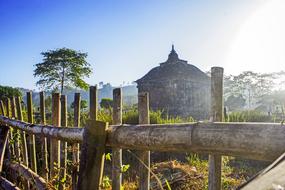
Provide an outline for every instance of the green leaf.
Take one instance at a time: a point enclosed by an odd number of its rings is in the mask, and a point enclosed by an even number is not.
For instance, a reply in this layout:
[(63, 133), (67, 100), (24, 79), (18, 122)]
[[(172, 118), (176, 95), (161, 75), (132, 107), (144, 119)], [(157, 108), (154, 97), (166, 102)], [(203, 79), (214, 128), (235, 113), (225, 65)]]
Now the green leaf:
[(121, 168), (121, 172), (123, 173), (127, 171), (129, 169), (130, 165), (129, 164), (127, 165), (122, 165)]
[(112, 157), (111, 153), (107, 153), (105, 156), (105, 158), (107, 161), (111, 161), (111, 155)]
[(169, 190), (171, 190), (171, 187), (167, 179), (165, 179), (166, 185), (168, 189)]

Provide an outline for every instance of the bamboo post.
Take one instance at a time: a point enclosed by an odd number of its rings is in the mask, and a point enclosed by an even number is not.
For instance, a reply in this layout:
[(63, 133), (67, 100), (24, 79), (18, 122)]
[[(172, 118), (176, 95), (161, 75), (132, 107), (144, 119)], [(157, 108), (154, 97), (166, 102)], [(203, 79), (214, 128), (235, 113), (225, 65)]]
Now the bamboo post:
[(3, 164), (5, 153), (7, 143), (8, 139), (9, 127), (5, 126), (6, 125), (1, 125), (0, 128), (0, 173), (2, 172)]
[[(211, 116), (210, 121), (215, 122), (221, 122), (223, 119), (223, 68), (219, 67), (212, 67), (211, 70)], [(222, 159), (221, 155), (216, 154), (218, 155), (209, 155), (209, 169), (208, 184), (209, 190), (220, 190), (221, 188), (221, 159)]]
[(89, 107), (90, 111), (90, 118), (91, 120), (95, 120), (97, 119), (98, 105), (98, 96), (97, 85), (93, 86), (90, 86), (89, 92), (90, 91), (89, 95), (90, 103), (89, 101), (90, 105)]
[[(36, 174), (37, 172), (37, 165), (36, 154), (35, 139), (35, 135), (30, 134), (28, 135), (29, 139), (28, 143), (29, 145), (29, 150), (28, 152), (30, 160), (29, 159), (31, 168)], [(33, 109), (32, 96), (32, 92), (27, 92), (27, 108), (28, 122), (32, 124), (34, 123), (33, 116)]]
[[(57, 174), (55, 168), (59, 168), (60, 164), (60, 141), (55, 139), (50, 139), (50, 179), (53, 179)], [(59, 128), (61, 120), (60, 119), (60, 110), (61, 112), (60, 105), (60, 94), (58, 93), (53, 93), (52, 96), (52, 125)]]
[[(21, 137), (21, 152), (23, 160), (22, 160), (25, 166), (28, 166), (28, 155), (27, 146), (26, 135), (25, 131), (20, 131)], [(23, 121), (22, 108), (21, 103), (21, 99), (20, 97), (16, 97), (16, 106), (17, 114), (17, 118), (19, 121)]]
[(5, 115), (5, 111), (3, 101), (1, 99), (0, 104), (1, 112), (3, 116)]
[[(45, 178), (46, 181), (48, 181), (48, 173), (49, 169), (48, 164), (48, 150), (47, 139), (46, 137), (42, 137), (41, 140), (42, 141), (41, 146), (41, 154), (42, 161), (41, 176)], [(45, 125), (46, 124), (46, 120), (45, 101), (45, 94), (44, 92), (40, 92), (40, 108), (41, 124)]]
[[(66, 178), (67, 155), (67, 143), (63, 141), (61, 141), (60, 144), (60, 152), (61, 150), (60, 157), (60, 174), (59, 178), (61, 182), (61, 180)], [(66, 95), (61, 95), (61, 127), (67, 127), (67, 99)], [(59, 186), (59, 190), (63, 190), (65, 189), (65, 185), (64, 183), (60, 183)]]
[(6, 106), (5, 104), (6, 110), (6, 116), (10, 118), (11, 118), (10, 104), (10, 99), (8, 98), (7, 97), (5, 102)]
[[(10, 152), (13, 157), (15, 157), (15, 150), (14, 143), (11, 143), (14, 141), (13, 134), (13, 130), (14, 129), (10, 128), (9, 133), (9, 144)], [(6, 98), (6, 102), (5, 100), (6, 106), (6, 116), (10, 118), (11, 118), (12, 115), (11, 110), (11, 103), (9, 98)]]
[(10, 99), (11, 107), (11, 114), (12, 118), (16, 118), (16, 110), (15, 101), (15, 97), (11, 97)]
[[(141, 161), (149, 168), (147, 168), (141, 163), (139, 163), (139, 170), (138, 168), (139, 174), (139, 189), (143, 189), (146, 190), (150, 189), (150, 151), (138, 151), (138, 156), (140, 160)], [(148, 124), (150, 123), (149, 114), (149, 94), (146, 92), (142, 92), (138, 94), (138, 106), (139, 120), (139, 124)]]
[[(22, 156), (20, 158), (22, 158), (22, 160), (20, 159), (20, 162), (23, 162), (23, 166), (24, 164), (27, 168), (28, 166), (28, 151), (27, 144), (26, 135), (25, 131), (19, 131), (20, 135), (21, 146), (20, 147), (20, 154), (22, 154)], [(16, 97), (15, 101), (16, 105), (17, 114), (17, 118), (19, 121), (23, 121), (22, 108), (21, 103), (21, 99), (20, 97)], [(22, 181), (25, 190), (30, 188), (30, 186), (29, 182), (25, 181)]]
[[(17, 161), (20, 162), (21, 158), (20, 149), (20, 144), (18, 134), (19, 134), (19, 130), (15, 130), (14, 128), (14, 141), (15, 153)], [(15, 101), (15, 97), (11, 97), (10, 99), (11, 105), (12, 118), (16, 118), (15, 119), (17, 118), (16, 105)]]
[(80, 160), (80, 167), (78, 183), (78, 190), (99, 190), (102, 181), (104, 165), (106, 136), (107, 135), (106, 130), (108, 126), (108, 123), (93, 120), (89, 120), (85, 128), (84, 133), (81, 156)]
[[(73, 160), (72, 177), (72, 189), (75, 190), (76, 190), (77, 185), (77, 181), (79, 169), (79, 145), (77, 142), (75, 145), (74, 143), (72, 147), (73, 151)], [(80, 127), (80, 114), (81, 100), (80, 93), (75, 93), (74, 98), (74, 127)]]
[[(122, 149), (117, 148), (113, 148), (112, 151), (112, 189), (115, 190), (120, 190), (122, 185), (122, 175), (121, 171), (122, 161)], [(113, 90), (113, 125), (118, 125), (122, 124), (122, 92), (121, 88), (117, 88)]]

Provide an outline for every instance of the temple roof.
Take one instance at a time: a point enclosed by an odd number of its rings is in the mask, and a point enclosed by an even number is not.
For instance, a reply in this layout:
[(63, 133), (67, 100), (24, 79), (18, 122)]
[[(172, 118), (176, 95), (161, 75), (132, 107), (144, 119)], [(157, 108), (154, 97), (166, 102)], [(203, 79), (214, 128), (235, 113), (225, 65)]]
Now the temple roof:
[(152, 69), (144, 76), (136, 81), (134, 82), (140, 83), (150, 81), (172, 80), (174, 79), (183, 80), (201, 81), (201, 82), (206, 80), (207, 82), (210, 78), (207, 75), (198, 68), (193, 65), (187, 63), (187, 61), (179, 59), (177, 52), (174, 50), (174, 46), (172, 44), (172, 49), (170, 53), (166, 62), (160, 63), (160, 66), (158, 66)]

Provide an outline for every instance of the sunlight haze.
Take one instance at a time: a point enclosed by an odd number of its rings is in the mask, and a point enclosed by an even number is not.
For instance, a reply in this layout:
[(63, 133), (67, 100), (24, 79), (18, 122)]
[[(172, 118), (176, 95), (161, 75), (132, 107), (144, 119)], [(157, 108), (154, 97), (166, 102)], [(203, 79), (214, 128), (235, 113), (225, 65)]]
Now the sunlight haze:
[[(88, 61), (94, 70), (90, 78), (86, 79), (89, 84), (97, 84), (102, 81), (105, 83), (109, 82), (114, 85), (128, 84), (142, 77), (152, 68), (157, 66), (166, 60), (173, 43), (180, 58), (185, 60), (204, 71), (209, 71), (212, 66), (224, 66), (226, 74), (238, 74), (246, 70), (251, 70), (255, 72), (270, 72), (283, 70), (285, 58), (285, 29), (284, 14), (285, 0), (236, 0), (230, 1), (222, 0), (212, 1), (208, 0), (198, 1), (132, 1), (128, 0), (120, 1), (48, 1), (36, 0), (26, 1), (0, 1), (0, 21), (1, 25), (0, 36), (1, 43), (0, 48), (1, 66), (4, 71), (0, 79), (1, 84), (15, 87), (19, 86), (32, 89), (37, 89), (35, 85), (36, 80), (33, 76), (34, 65), (42, 61), (41, 52), (62, 47), (70, 48), (88, 53)], [(11, 72), (15, 76), (11, 80)]]
[(274, 0), (266, 3), (253, 13), (245, 22), (241, 27), (231, 46), (231, 50), (229, 53), (225, 67), (227, 73), (236, 74), (240, 73), (241, 71), (250, 70), (257, 72), (274, 72), (284, 70), (285, 56), (285, 11), (285, 1), (281, 0)]

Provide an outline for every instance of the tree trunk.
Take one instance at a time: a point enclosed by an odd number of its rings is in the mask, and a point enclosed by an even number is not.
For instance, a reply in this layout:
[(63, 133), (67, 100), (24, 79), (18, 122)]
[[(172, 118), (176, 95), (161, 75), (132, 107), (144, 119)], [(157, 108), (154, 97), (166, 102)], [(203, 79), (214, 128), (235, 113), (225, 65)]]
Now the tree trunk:
[(60, 93), (63, 94), (64, 85), (65, 75), (65, 63), (63, 63), (62, 68), (63, 66), (62, 70), (62, 74), (61, 85), (61, 89)]

